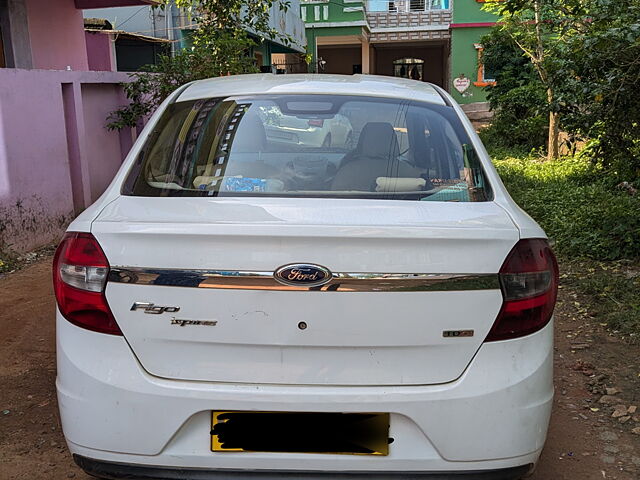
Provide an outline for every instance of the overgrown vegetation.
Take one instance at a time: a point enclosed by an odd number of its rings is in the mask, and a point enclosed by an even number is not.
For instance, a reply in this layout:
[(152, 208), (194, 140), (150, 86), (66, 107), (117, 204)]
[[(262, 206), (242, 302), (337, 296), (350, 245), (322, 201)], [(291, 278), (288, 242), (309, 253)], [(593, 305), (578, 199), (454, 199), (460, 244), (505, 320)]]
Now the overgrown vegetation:
[[(108, 119), (107, 127), (111, 129), (121, 129), (127, 127), (135, 127), (141, 119), (153, 112), (162, 101), (180, 85), (196, 80), (227, 75), (258, 72), (253, 51), (264, 39), (277, 39), (286, 45), (291, 43), (292, 39), (269, 26), (270, 13), (276, 0), (176, 0), (175, 4), (186, 9), (192, 13), (196, 26), (191, 37), (191, 48), (185, 48), (174, 55), (163, 56), (158, 64), (148, 66), (146, 71), (133, 73), (132, 82), (125, 85), (125, 92), (131, 104), (112, 112)], [(286, 11), (289, 7), (289, 1), (280, 1), (277, 7)], [(170, 0), (163, 0), (163, 4), (167, 4)]]
[(488, 97), (494, 116), (491, 125), (481, 131), (482, 140), (489, 146), (504, 148), (520, 148), (528, 151), (542, 149), (547, 141), (549, 110), (544, 87), (535, 72), (529, 60), (523, 56), (521, 51), (506, 32), (495, 29), (482, 39), (486, 69), (496, 73), (496, 85), (488, 89)]
[(531, 156), (515, 156), (497, 153), (494, 157), (494, 162), (513, 199), (539, 223), (556, 243), (556, 252), (569, 259), (584, 257), (601, 260), (640, 259), (640, 197), (630, 195), (627, 190), (618, 187), (612, 177), (608, 176), (601, 166), (593, 165), (585, 156), (548, 161)]
[(564, 119), (564, 128), (576, 136), (591, 140), (592, 158), (609, 170), (640, 187), (640, 97), (637, 92), (640, 87), (640, 0), (583, 0), (585, 6), (579, 12), (581, 19), (574, 33), (563, 42), (558, 52), (558, 58), (562, 60), (558, 73), (558, 106)]
[[(485, 60), (497, 73), (498, 84), (491, 96), (492, 105), (498, 113), (495, 126), (487, 134), (488, 141), (514, 137), (514, 145), (534, 147), (540, 143), (537, 133), (543, 122), (538, 117), (545, 113), (549, 116), (547, 158), (559, 158), (558, 135), (562, 130), (574, 148), (577, 143), (588, 142), (592, 160), (625, 180), (637, 184), (640, 180), (640, 97), (637, 93), (640, 83), (640, 0), (506, 0), (499, 2), (487, 2), (484, 7), (500, 16), (499, 22), (490, 36), (486, 38)], [(532, 142), (523, 141), (527, 132), (531, 134)]]
[[(505, 0), (501, 2), (487, 2), (483, 8), (499, 15), (499, 21), (495, 29), (503, 33), (509, 40), (512, 45), (520, 51), (521, 56), (526, 58), (536, 75), (536, 80), (531, 82), (531, 85), (540, 85), (544, 93), (547, 107), (548, 122), (547, 149), (548, 159), (559, 158), (559, 115), (557, 107), (558, 45), (570, 30), (573, 19), (570, 9), (565, 8), (565, 4), (558, 0)], [(584, 0), (575, 0), (579, 3)]]

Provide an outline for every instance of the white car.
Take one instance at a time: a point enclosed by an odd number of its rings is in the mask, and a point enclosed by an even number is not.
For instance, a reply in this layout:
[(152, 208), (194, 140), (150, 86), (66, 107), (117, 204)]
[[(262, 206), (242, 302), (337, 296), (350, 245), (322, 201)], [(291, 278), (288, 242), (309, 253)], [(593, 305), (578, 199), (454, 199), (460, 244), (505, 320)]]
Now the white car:
[(311, 147), (328, 147), (353, 148), (353, 130), (349, 121), (344, 115), (338, 114), (328, 116), (324, 115), (285, 115), (276, 107), (272, 108), (260, 110), (259, 114), (263, 122), (268, 141), (310, 146)]
[[(53, 276), (57, 303), (57, 389), (64, 434), (76, 463), (91, 475), (108, 478), (280, 478), (397, 477), (515, 479), (530, 472), (543, 449), (552, 405), (553, 312), (558, 284), (557, 263), (541, 228), (512, 202), (468, 119), (445, 91), (427, 83), (388, 77), (266, 74), (203, 80), (180, 87), (153, 115), (106, 193), (72, 223), (55, 256)], [(328, 148), (317, 152), (269, 141), (258, 109), (275, 107), (291, 116), (346, 116), (358, 135), (348, 153)]]

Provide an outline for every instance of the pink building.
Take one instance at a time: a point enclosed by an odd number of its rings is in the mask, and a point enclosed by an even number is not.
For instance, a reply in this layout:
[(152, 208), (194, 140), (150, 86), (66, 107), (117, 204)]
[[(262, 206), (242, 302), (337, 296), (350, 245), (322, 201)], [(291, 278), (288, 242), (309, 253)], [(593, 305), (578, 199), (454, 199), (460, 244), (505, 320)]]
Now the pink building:
[(82, 9), (91, 8), (154, 4), (156, 0), (8, 0), (0, 3), (0, 124), (0, 251), (23, 252), (57, 240), (70, 220), (99, 196), (109, 183), (129, 150), (135, 135), (134, 131), (109, 132), (105, 127), (107, 114), (126, 102), (120, 83), (128, 81), (128, 74), (106, 70), (113, 64), (112, 53), (107, 36), (96, 37), (85, 34)]

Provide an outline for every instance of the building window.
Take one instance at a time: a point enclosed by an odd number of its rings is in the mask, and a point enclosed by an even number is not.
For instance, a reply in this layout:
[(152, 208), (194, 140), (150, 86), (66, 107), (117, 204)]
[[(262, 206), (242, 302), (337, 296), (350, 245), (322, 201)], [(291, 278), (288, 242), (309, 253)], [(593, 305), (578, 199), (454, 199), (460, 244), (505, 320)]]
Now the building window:
[(413, 58), (403, 58), (393, 61), (394, 72), (394, 76), (404, 78), (423, 81), (423, 74), (424, 60)]
[(477, 79), (473, 84), (478, 87), (482, 87), (491, 86), (496, 84), (495, 76), (494, 72), (490, 71), (486, 69), (483, 57), (484, 51), (484, 47), (480, 44), (473, 44), (477, 52), (477, 63), (478, 67), (477, 72)]

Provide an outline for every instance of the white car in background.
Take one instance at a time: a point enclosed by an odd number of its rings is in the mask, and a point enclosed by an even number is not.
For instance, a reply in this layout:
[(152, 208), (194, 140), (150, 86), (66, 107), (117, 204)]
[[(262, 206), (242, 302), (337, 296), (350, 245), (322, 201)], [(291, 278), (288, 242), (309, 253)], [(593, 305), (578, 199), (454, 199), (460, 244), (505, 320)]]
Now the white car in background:
[[(544, 446), (552, 405), (553, 313), (558, 283), (558, 266), (542, 229), (510, 199), (469, 120), (444, 90), (426, 83), (388, 77), (309, 75), (251, 75), (198, 81), (177, 89), (151, 118), (110, 187), (98, 201), (74, 220), (55, 255), (53, 277), (57, 303), (57, 388), (63, 431), (76, 463), (91, 475), (106, 478), (315, 478), (353, 478), (516, 479), (531, 472)], [(316, 150), (270, 141), (264, 110), (277, 110), (298, 120), (344, 116), (358, 135), (347, 152), (332, 147)]]
[(261, 111), (260, 115), (265, 119), (264, 123), (267, 139), (272, 142), (288, 143), (313, 147), (334, 147), (351, 148), (353, 144), (353, 129), (348, 119), (344, 115), (338, 114), (327, 116), (315, 114), (311, 116), (303, 116), (283, 115), (276, 107), (265, 112)]

